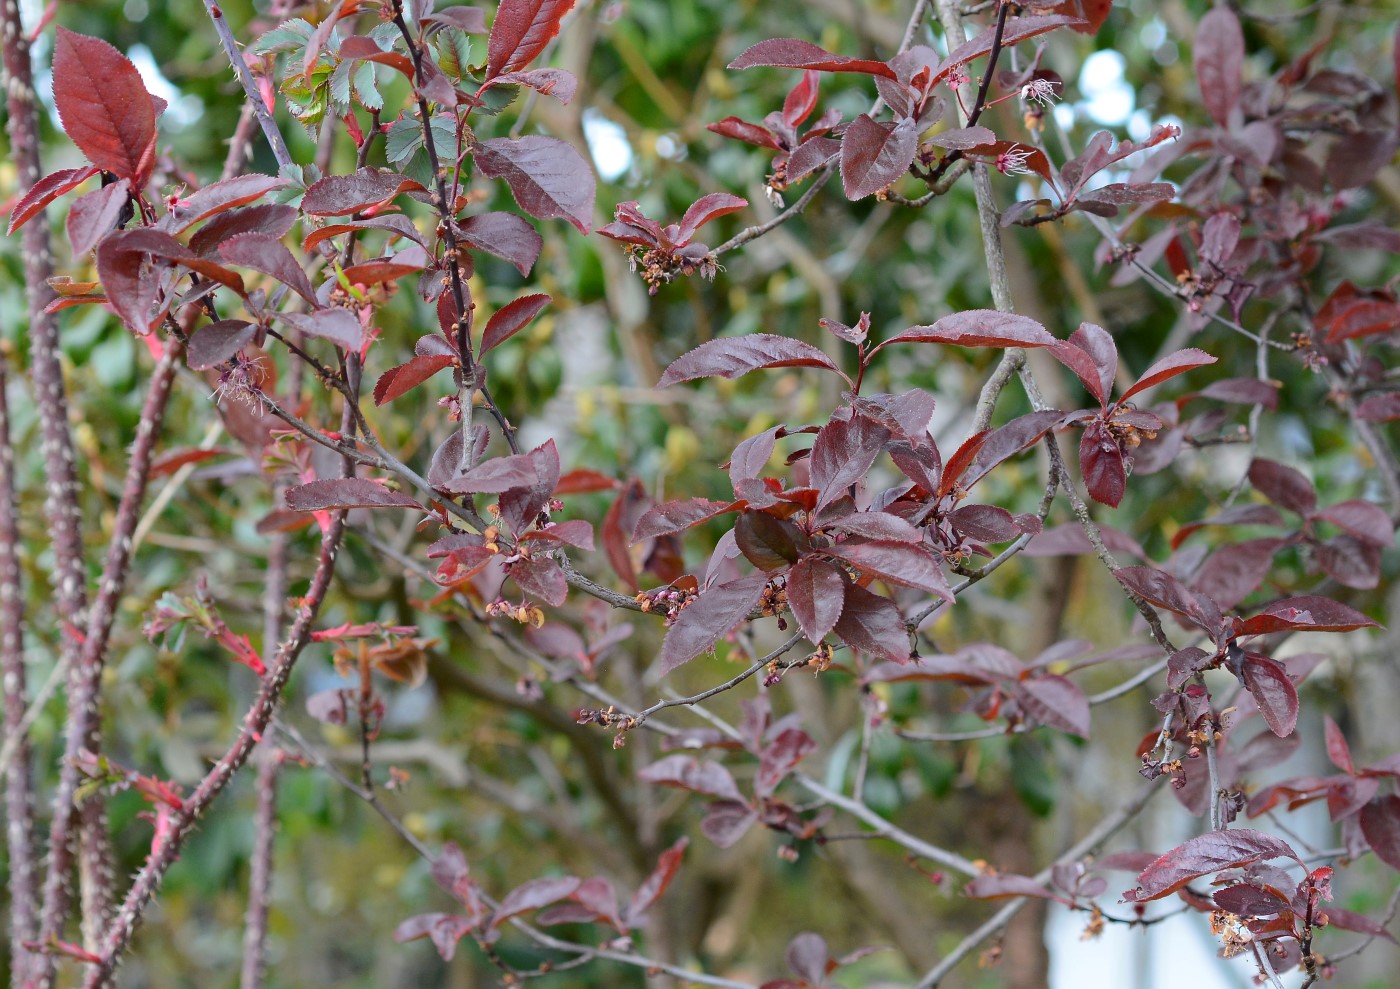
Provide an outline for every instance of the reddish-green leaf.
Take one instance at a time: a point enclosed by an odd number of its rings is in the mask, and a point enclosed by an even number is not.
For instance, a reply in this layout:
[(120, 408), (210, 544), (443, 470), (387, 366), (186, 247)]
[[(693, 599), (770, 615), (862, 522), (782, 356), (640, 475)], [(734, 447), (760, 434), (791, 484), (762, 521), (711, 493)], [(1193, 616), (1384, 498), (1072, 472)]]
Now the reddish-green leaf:
[(686, 381), (713, 376), (734, 379), (756, 369), (795, 366), (821, 367), (839, 374), (840, 370), (823, 351), (805, 342), (772, 334), (759, 333), (740, 337), (725, 337), (708, 341), (674, 361), (659, 379), (658, 388)]
[(156, 107), (135, 66), (113, 46), (100, 39), (78, 34), (60, 26), (56, 33), (53, 62), (54, 100), (67, 134), (94, 165), (131, 181), (136, 189), (142, 188), (153, 167), (156, 136)]

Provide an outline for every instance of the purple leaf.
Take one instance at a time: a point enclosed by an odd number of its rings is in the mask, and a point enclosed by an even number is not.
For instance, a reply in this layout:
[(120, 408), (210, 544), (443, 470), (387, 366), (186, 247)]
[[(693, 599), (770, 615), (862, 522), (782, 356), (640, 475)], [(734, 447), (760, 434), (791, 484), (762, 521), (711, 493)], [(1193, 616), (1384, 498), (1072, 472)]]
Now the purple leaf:
[(1269, 571), (1275, 552), (1286, 543), (1282, 538), (1261, 538), (1223, 546), (1214, 551), (1201, 566), (1193, 587), (1216, 601), (1222, 609), (1231, 609), (1259, 588)]
[(816, 748), (816, 744), (806, 732), (796, 728), (788, 728), (779, 733), (760, 753), (760, 767), (754, 779), (755, 794), (759, 797), (768, 797), (804, 757)]
[(760, 511), (744, 511), (737, 520), (734, 530), (736, 544), (745, 557), (758, 568), (769, 572), (784, 570), (798, 559), (799, 553), (808, 546), (808, 541), (801, 529), (792, 522)]
[[(863, 537), (868, 539), (909, 543), (920, 543), (923, 538), (923, 532), (900, 517), (885, 512), (865, 511), (847, 515), (836, 521), (822, 526), (834, 531)], [(977, 508), (985, 508), (988, 506), (971, 506)]]
[(1118, 365), (1118, 352), (1112, 336), (1106, 330), (1095, 324), (1086, 322), (1081, 324), (1071, 336), (1068, 343), (1079, 349), (1090, 358), (1094, 372), (1094, 378), (1088, 379), (1071, 365), (1071, 370), (1076, 370), (1088, 389), (1101, 404), (1106, 404), (1108, 397), (1112, 392)]
[(92, 250), (103, 237), (117, 229), (117, 220), (130, 199), (131, 185), (130, 180), (123, 178), (114, 183), (78, 197), (71, 206), (65, 224), (68, 237), (76, 258)]
[(981, 543), (993, 544), (1010, 541), (1022, 533), (1012, 514), (1005, 509), (995, 506), (974, 504), (964, 506), (948, 514), (948, 523), (959, 533), (965, 537)]
[(964, 895), (976, 899), (998, 899), (1028, 897), (1046, 899), (1056, 899), (1055, 895), (1042, 884), (1027, 876), (1012, 874), (985, 875), (975, 878), (964, 887)]
[(308, 314), (294, 313), (278, 313), (279, 318), (308, 335), (327, 339), (348, 351), (358, 351), (364, 344), (363, 329), (357, 316), (349, 309), (331, 308), (318, 310)]
[(59, 196), (67, 193), (100, 171), (96, 166), (86, 166), (80, 168), (60, 169), (40, 179), (13, 205), (6, 234), (12, 234)]
[(1023, 709), (1035, 722), (1084, 738), (1089, 738), (1091, 717), (1088, 700), (1078, 686), (1064, 676), (1047, 675), (1018, 682), (1014, 686), (1015, 696)]
[(1241, 636), (1265, 634), (1287, 630), (1324, 631), (1348, 631), (1363, 627), (1378, 627), (1377, 623), (1354, 609), (1328, 598), (1317, 596), (1302, 596), (1283, 599), (1270, 605), (1259, 614), (1236, 624), (1236, 635)]
[(686, 530), (708, 519), (739, 510), (740, 503), (728, 503), (699, 498), (692, 498), (659, 504), (646, 511), (638, 520), (631, 538), (633, 543)]
[(1212, 616), (1193, 592), (1170, 574), (1150, 566), (1136, 566), (1117, 569), (1114, 573), (1119, 582), (1131, 592), (1149, 603), (1166, 609), (1212, 631), (1210, 627)]
[(737, 843), (758, 819), (758, 812), (745, 803), (738, 801), (728, 800), (713, 802), (701, 824), (701, 832), (719, 848), (728, 848)]
[(740, 337), (717, 338), (706, 342), (672, 362), (658, 382), (658, 387), (665, 387), (682, 382), (713, 376), (734, 379), (756, 369), (795, 366), (821, 367), (839, 373), (839, 369), (826, 354), (814, 346), (791, 338), (770, 334), (759, 333)]
[[(199, 190), (182, 200), (156, 224), (157, 228), (172, 235), (180, 233), (201, 220), (248, 204), (270, 192), (287, 186), (287, 179), (262, 174), (250, 173), (214, 183)], [(201, 250), (192, 240), (191, 247), (201, 254)], [(271, 210), (279, 207), (264, 207)], [(287, 211), (291, 207), (280, 207)]]
[(910, 652), (908, 632), (898, 608), (889, 600), (853, 584), (846, 584), (843, 610), (835, 626), (835, 633), (852, 648), (902, 664), (909, 662)]
[(1116, 508), (1125, 494), (1127, 474), (1124, 455), (1117, 440), (1103, 423), (1096, 419), (1087, 425), (1081, 437), (1079, 455), (1081, 473), (1090, 496), (1097, 502)]
[(1024, 316), (992, 310), (968, 310), (943, 317), (931, 325), (912, 326), (884, 343), (925, 342), (951, 344), (967, 347), (1032, 347), (1053, 346), (1057, 341), (1039, 322)]
[(525, 457), (534, 470), (534, 475), (528, 483), (512, 487), (501, 493), (498, 503), (502, 520), (507, 526), (509, 531), (519, 536), (534, 525), (548, 504), (560, 477), (561, 465), (554, 439), (550, 439), (540, 446), (528, 452)]
[[(1080, 18), (1061, 15), (1043, 15), (1037, 16), (1007, 18), (1001, 37), (1001, 45), (1010, 46), (1063, 26), (1076, 26), (1083, 23)], [(958, 46), (939, 65), (931, 80), (937, 82), (955, 68), (990, 52), (995, 42), (996, 31), (994, 26), (989, 26), (974, 38)]]
[(230, 319), (209, 324), (194, 334), (190, 339), (185, 359), (192, 370), (207, 370), (224, 363), (252, 342), (257, 333), (257, 326), (244, 320)]
[(504, 73), (523, 68), (531, 63), (558, 33), (562, 18), (574, 5), (574, 0), (502, 0), (489, 36), (486, 79), (490, 80)]
[(1244, 685), (1253, 697), (1270, 730), (1279, 737), (1285, 737), (1291, 734), (1296, 726), (1299, 704), (1296, 690), (1283, 665), (1269, 658), (1255, 654), (1246, 654), (1243, 666)]
[(852, 565), (865, 573), (898, 585), (916, 588), (938, 596), (949, 602), (953, 601), (953, 594), (941, 569), (938, 557), (922, 546), (903, 542), (875, 542), (862, 543), (846, 542), (829, 547), (822, 552)]
[(219, 245), (218, 250), (221, 256), (231, 264), (254, 269), (270, 276), (289, 287), (314, 306), (318, 305), (315, 293), (304, 270), (284, 244), (270, 234), (251, 232), (232, 236)]
[(558, 563), (547, 557), (541, 556), (528, 559), (522, 559), (510, 564), (509, 575), (519, 588), (529, 597), (554, 607), (562, 605), (566, 599), (568, 587), (565, 575)]
[(551, 296), (544, 294), (533, 294), (518, 298), (495, 312), (488, 321), (484, 330), (478, 354), (484, 355), (509, 338), (531, 322), (544, 307), (552, 301)]
[(776, 434), (781, 427), (775, 426), (742, 441), (734, 450), (729, 463), (729, 474), (732, 485), (736, 487), (741, 481), (756, 479), (767, 465), (775, 448)]
[(302, 210), (308, 214), (319, 216), (337, 216), (351, 214), (382, 203), (405, 191), (420, 191), (424, 188), (418, 183), (386, 169), (363, 168), (350, 175), (331, 175), (316, 182), (306, 192), (302, 201)]
[(517, 268), (523, 276), (528, 276), (542, 249), (543, 238), (531, 223), (516, 214), (500, 211), (493, 211), (470, 216), (458, 224), (456, 232), (460, 240), (471, 246), (502, 258)]
[(828, 972), (829, 951), (826, 942), (820, 935), (813, 932), (798, 933), (790, 942), (784, 956), (790, 969), (803, 980), (813, 986), (820, 986), (825, 983)]
[(717, 762), (699, 760), (692, 756), (679, 754), (665, 757), (648, 765), (638, 773), (638, 778), (645, 782), (688, 790), (700, 794), (729, 800), (742, 801), (743, 797), (728, 770)]
[(1400, 870), (1400, 796), (1391, 795), (1371, 800), (1362, 810), (1360, 816), (1360, 825), (1362, 832), (1371, 848), (1381, 860), (1394, 869)]
[(955, 481), (965, 489), (969, 489), (1005, 460), (1035, 444), (1063, 419), (1062, 413), (1052, 410), (1042, 410), (1021, 416), (986, 434), (977, 445), (975, 455), (965, 470), (959, 470), (953, 459), (944, 471), (940, 486), (947, 494)]
[(1239, 104), (1242, 87), (1242, 68), (1245, 54), (1243, 34), (1237, 16), (1227, 8), (1217, 7), (1208, 12), (1199, 22), (1194, 45), (1194, 64), (1203, 102), (1214, 120), (1222, 127), (1228, 127), (1231, 113)]
[(1126, 894), (1127, 899), (1139, 902), (1159, 898), (1174, 892), (1197, 878), (1263, 860), (1285, 857), (1298, 861), (1297, 853), (1284, 841), (1262, 832), (1246, 829), (1234, 829), (1207, 833), (1196, 837), (1160, 857), (1139, 874), (1137, 889)]
[(1316, 493), (1311, 482), (1299, 471), (1271, 460), (1257, 458), (1250, 465), (1248, 476), (1252, 485), (1274, 503), (1306, 518), (1311, 516), (1316, 508)]
[(451, 961), (454, 956), (457, 943), (477, 926), (479, 921), (471, 917), (442, 913), (431, 913), (414, 916), (404, 921), (395, 929), (394, 938), (399, 944), (426, 937), (430, 939), (444, 961)]
[(862, 480), (889, 438), (889, 430), (873, 420), (861, 415), (853, 415), (848, 419), (834, 419), (821, 428), (813, 445), (809, 461), (811, 485), (819, 490), (818, 507), (823, 507), (845, 494), (848, 488)]
[(813, 556), (804, 556), (790, 571), (787, 582), (788, 602), (804, 634), (815, 645), (820, 644), (824, 637), (835, 627), (844, 606), (844, 579), (835, 567)]
[(422, 509), (421, 505), (409, 496), (393, 491), (370, 479), (353, 477), (318, 480), (288, 488), (286, 494), (287, 507), (293, 511), (314, 511), (363, 507), (393, 507)]
[(660, 653), (660, 674), (665, 675), (711, 648), (745, 618), (757, 604), (768, 581), (768, 574), (752, 574), (729, 582), (705, 588), (679, 615), (665, 636)]
[(1257, 378), (1228, 378), (1216, 381), (1204, 387), (1197, 393), (1198, 397), (1209, 398), (1232, 403), (1251, 405), (1262, 405), (1272, 411), (1278, 408), (1278, 385), (1273, 382), (1264, 381)]
[(941, 148), (964, 150), (993, 143), (997, 140), (996, 134), (988, 128), (981, 126), (951, 128), (929, 136), (928, 142)]
[(536, 466), (528, 455), (520, 454), (493, 458), (477, 465), (465, 473), (453, 478), (443, 486), (444, 490), (457, 494), (472, 493), (501, 493), (516, 488), (532, 487), (538, 481)]
[[(264, 233), (279, 239), (286, 235), (298, 217), (298, 211), (289, 205), (279, 204), (269, 204), (228, 211), (218, 215), (192, 235), (189, 244), (191, 250), (202, 257), (210, 257), (222, 241), (238, 234), (250, 232)], [(407, 222), (402, 216), (393, 218)], [(367, 224), (373, 221), (362, 221)]]
[(133, 63), (108, 42), (59, 27), (55, 38), (53, 62), (54, 100), (66, 133), (91, 162), (121, 178), (131, 179), (136, 188), (144, 187), (154, 165), (157, 108)]
[(1327, 521), (1347, 531), (1357, 538), (1382, 547), (1388, 547), (1393, 543), (1395, 534), (1394, 526), (1384, 509), (1370, 502), (1359, 500), (1349, 500), (1335, 504), (1317, 512), (1316, 517)]
[(509, 72), (491, 80), (491, 85), (523, 85), (543, 95), (551, 96), (566, 105), (571, 102), (577, 91), (577, 79), (571, 71), (553, 68), (537, 68), (521, 71)]
[(596, 183), (591, 167), (573, 146), (556, 138), (532, 135), (517, 139), (499, 138), (479, 142), (473, 149), (479, 172), (487, 178), (504, 178), (521, 208), (539, 219), (564, 218), (584, 234), (588, 232), (593, 211)]
[(852, 201), (862, 199), (888, 187), (906, 173), (916, 153), (918, 144), (918, 127), (911, 119), (905, 118), (893, 123), (879, 123), (862, 113), (849, 124), (841, 141), (841, 171), (845, 195)]
[(565, 876), (535, 879), (525, 883), (508, 893), (502, 900), (490, 921), (490, 929), (494, 930), (511, 917), (537, 909), (567, 898), (573, 894), (580, 884), (578, 877)]
[(736, 70), (760, 66), (795, 68), (834, 72), (852, 72), (895, 79), (897, 74), (885, 63), (873, 60), (855, 59), (829, 52), (808, 42), (796, 39), (780, 38), (766, 40), (748, 48), (729, 64), (728, 68)]

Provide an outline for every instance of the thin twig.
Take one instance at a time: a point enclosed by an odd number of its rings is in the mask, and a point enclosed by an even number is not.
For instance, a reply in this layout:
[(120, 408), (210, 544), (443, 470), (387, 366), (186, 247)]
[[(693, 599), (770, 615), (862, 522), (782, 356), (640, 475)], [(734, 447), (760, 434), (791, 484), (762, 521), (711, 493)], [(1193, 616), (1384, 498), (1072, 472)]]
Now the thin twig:
[(244, 91), (246, 99), (252, 107), (280, 169), (291, 169), (294, 164), (292, 157), (272, 115), (259, 92), (225, 17), (215, 0), (204, 0), (204, 5), (213, 23), (227, 57)]

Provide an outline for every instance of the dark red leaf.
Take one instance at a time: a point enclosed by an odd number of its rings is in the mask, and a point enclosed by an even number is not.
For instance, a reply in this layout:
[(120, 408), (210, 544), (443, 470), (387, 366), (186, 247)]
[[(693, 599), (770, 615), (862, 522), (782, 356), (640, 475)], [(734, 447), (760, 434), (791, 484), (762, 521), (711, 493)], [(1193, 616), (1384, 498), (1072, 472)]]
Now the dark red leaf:
[(315, 293), (304, 270), (292, 255), (290, 251), (279, 239), (265, 233), (253, 232), (232, 236), (219, 245), (218, 252), (229, 263), (253, 269), (269, 275), (291, 288), (315, 307), (317, 302)]
[(637, 572), (640, 561), (634, 560), (631, 550), (631, 535), (650, 500), (640, 482), (634, 479), (628, 483), (606, 513), (601, 531), (604, 552), (617, 575), (635, 592), (640, 590), (637, 578)]
[[(157, 224), (157, 228), (172, 235), (180, 233), (195, 224), (210, 217), (250, 203), (271, 191), (285, 187), (288, 180), (255, 172), (220, 181), (194, 192), (187, 198), (178, 202)], [(192, 240), (191, 247), (198, 253), (204, 253)], [(291, 209), (287, 207), (269, 206), (268, 209)]]
[(534, 476), (529, 483), (502, 492), (498, 501), (500, 516), (510, 532), (519, 536), (536, 524), (540, 515), (547, 507), (559, 479), (561, 466), (555, 442), (551, 439), (524, 455), (534, 469)]
[(306, 334), (329, 340), (346, 351), (358, 351), (364, 344), (363, 329), (357, 316), (350, 309), (330, 308), (317, 310), (309, 314), (293, 313), (278, 313), (279, 318)]
[(130, 180), (123, 178), (116, 182), (80, 196), (72, 204), (65, 222), (66, 230), (75, 258), (93, 249), (102, 238), (117, 229), (117, 220), (131, 196)]
[(848, 419), (834, 419), (821, 428), (812, 448), (809, 463), (811, 486), (819, 490), (818, 507), (823, 507), (844, 495), (849, 487), (861, 481), (889, 438), (889, 430), (864, 415), (853, 415)]
[(918, 127), (912, 119), (904, 118), (892, 123), (879, 123), (862, 113), (849, 124), (841, 141), (841, 172), (845, 196), (853, 201), (867, 197), (891, 185), (907, 172), (918, 147)]
[(1359, 299), (1341, 307), (1326, 324), (1326, 343), (1335, 344), (1348, 339), (1356, 339), (1394, 332), (1400, 328), (1400, 304), (1382, 299)]
[(835, 631), (846, 644), (870, 655), (882, 657), (899, 664), (908, 663), (910, 656), (908, 632), (898, 608), (889, 600), (853, 584), (846, 584), (845, 599), (841, 615), (835, 626)]
[(1340, 137), (1328, 154), (1324, 169), (1328, 182), (1336, 189), (1358, 188), (1367, 184), (1392, 160), (1400, 140), (1390, 128), (1364, 128)]
[(1243, 666), (1244, 685), (1253, 697), (1270, 730), (1277, 736), (1286, 737), (1292, 733), (1296, 724), (1298, 712), (1298, 698), (1296, 690), (1283, 665), (1269, 658), (1253, 654), (1246, 654)]
[(1284, 841), (1266, 833), (1247, 829), (1233, 829), (1211, 832), (1195, 837), (1160, 857), (1139, 874), (1137, 889), (1126, 894), (1128, 899), (1138, 901), (1156, 899), (1174, 892), (1196, 878), (1263, 860), (1284, 857), (1299, 861), (1296, 852)]
[(539, 541), (563, 543), (589, 552), (594, 549), (593, 525), (585, 519), (574, 519), (561, 522), (552, 523), (543, 529), (527, 531), (520, 536), (521, 541)]
[(1115, 576), (1128, 590), (1149, 603), (1161, 607), (1203, 626), (1209, 626), (1211, 617), (1195, 594), (1172, 575), (1150, 566), (1123, 567), (1113, 572)]
[(106, 41), (72, 32), (60, 26), (56, 33), (53, 61), (54, 100), (66, 133), (91, 162), (105, 170), (132, 181), (133, 187), (142, 189), (153, 167), (156, 136), (156, 107), (133, 63)]
[(569, 104), (577, 93), (577, 77), (567, 70), (554, 68), (537, 68), (506, 73), (492, 80), (492, 85), (523, 85), (542, 95), (552, 96), (562, 104)]
[(819, 136), (805, 139), (789, 157), (787, 161), (787, 178), (790, 183), (798, 182), (835, 159), (841, 152), (841, 142), (835, 139)]
[(502, 74), (527, 67), (558, 33), (562, 19), (574, 5), (574, 0), (502, 0), (489, 36), (486, 79), (490, 80)]
[(748, 200), (726, 193), (711, 193), (692, 204), (685, 212), (679, 224), (679, 229), (674, 241), (679, 245), (687, 244), (692, 239), (699, 227), (721, 216), (742, 210), (748, 206)]
[(637, 773), (638, 778), (645, 782), (678, 788), (705, 795), (742, 802), (743, 797), (728, 770), (718, 762), (697, 760), (694, 756), (678, 754), (665, 757), (650, 764)]
[(1078, 686), (1064, 676), (1046, 675), (1018, 682), (1013, 687), (1018, 702), (1024, 711), (1036, 722), (1083, 738), (1089, 738), (1091, 718), (1088, 700)]
[(1282, 538), (1261, 538), (1223, 546), (1214, 551), (1203, 563), (1193, 584), (1194, 588), (1215, 600), (1222, 609), (1230, 610), (1260, 587), (1268, 573), (1275, 552), (1286, 543)]
[(1238, 636), (1257, 635), (1292, 629), (1312, 631), (1348, 631), (1364, 627), (1378, 627), (1377, 623), (1355, 610), (1331, 599), (1319, 596), (1299, 596), (1285, 599), (1270, 605), (1259, 614), (1239, 623), (1235, 629)]
[(948, 523), (961, 535), (980, 543), (992, 544), (1010, 541), (1020, 535), (1021, 531), (1010, 512), (997, 506), (981, 505), (967, 505), (948, 514)]
[(415, 246), (409, 247), (390, 258), (383, 258), (367, 261), (344, 268), (342, 274), (348, 284), (367, 286), (396, 281), (409, 275), (424, 270), (427, 260), (425, 252)]
[(1361, 811), (1360, 824), (1362, 832), (1371, 848), (1380, 859), (1392, 868), (1400, 871), (1400, 796), (1389, 795), (1371, 800)]
[[(539, 219), (564, 218), (584, 234), (589, 231), (593, 211), (596, 183), (592, 170), (586, 161), (573, 146), (556, 138), (532, 135), (517, 139), (499, 138), (478, 142), (473, 150), (480, 174), (488, 178), (501, 178), (506, 181), (520, 207)], [(556, 0), (564, 4), (572, 0)]]
[(7, 234), (12, 234), (59, 196), (67, 193), (100, 171), (96, 165), (78, 168), (60, 169), (38, 180), (19, 200), (12, 208)]
[(1382, 924), (1363, 915), (1328, 904), (1321, 912), (1325, 914), (1329, 926), (1367, 935), (1371, 937), (1380, 937), (1395, 943), (1396, 939)]
[(778, 151), (784, 150), (782, 146), (769, 130), (759, 125), (747, 122), (735, 116), (730, 116), (720, 121), (706, 125), (707, 129), (722, 136)]
[[(423, 247), (427, 247), (427, 241), (408, 217), (394, 212), (358, 220), (350, 220), (329, 224), (311, 232), (303, 241), (303, 250), (308, 251), (329, 238), (353, 231), (369, 229), (382, 229), (408, 239)], [(287, 231), (267, 231), (279, 237)], [(198, 240), (204, 229), (193, 239)], [(259, 207), (263, 208), (287, 208), (285, 207)]]
[(943, 317), (931, 325), (912, 326), (884, 343), (925, 342), (951, 344), (967, 347), (1032, 347), (1053, 346), (1057, 341), (1039, 322), (1024, 316), (992, 310), (968, 310)]
[(285, 496), (289, 510), (302, 512), (363, 507), (423, 508), (413, 498), (392, 490), (368, 478), (336, 478), (318, 480), (288, 488)]
[(732, 486), (736, 488), (741, 481), (754, 479), (758, 477), (767, 465), (775, 448), (776, 435), (780, 427), (775, 426), (744, 440), (736, 447), (731, 456), (728, 468)]
[(412, 60), (402, 53), (391, 51), (384, 51), (373, 38), (366, 36), (349, 36), (342, 41), (337, 53), (341, 59), (352, 61), (364, 60), (390, 66), (412, 81), (415, 74)]
[(672, 362), (658, 382), (658, 388), (700, 378), (713, 376), (734, 379), (756, 369), (795, 366), (821, 367), (839, 373), (839, 369), (829, 357), (818, 348), (798, 340), (772, 334), (759, 333), (740, 337), (717, 338), (706, 342)]
[(1219, 890), (1213, 896), (1213, 900), (1220, 908), (1243, 918), (1266, 917), (1274, 916), (1290, 909), (1290, 902), (1276, 890), (1246, 883), (1238, 883)]
[(816, 748), (816, 744), (806, 732), (796, 728), (788, 728), (781, 732), (763, 748), (760, 754), (760, 767), (754, 779), (755, 794), (760, 797), (769, 796), (806, 755)]
[(975, 878), (964, 887), (964, 895), (976, 899), (999, 899), (1025, 897), (1048, 899), (1058, 898), (1047, 887), (1027, 876), (1012, 874), (985, 875)]
[(656, 866), (633, 894), (624, 913), (624, 926), (630, 928), (638, 926), (647, 912), (667, 889), (678, 870), (689, 840), (683, 836), (659, 856)]
[(588, 468), (576, 468), (563, 475), (556, 487), (555, 494), (562, 496), (574, 494), (614, 490), (621, 486), (617, 480), (602, 473)]
[(699, 498), (694, 498), (659, 504), (646, 511), (638, 520), (630, 541), (635, 543), (662, 535), (681, 532), (710, 518), (739, 510), (742, 502), (728, 503)]
[(1089, 356), (1094, 372), (1093, 378), (1087, 378), (1072, 365), (1067, 365), (1079, 375), (1095, 398), (1104, 405), (1112, 391), (1118, 364), (1117, 348), (1112, 336), (1100, 326), (1086, 322), (1081, 324), (1067, 342)]
[(508, 339), (532, 321), (544, 307), (552, 301), (551, 296), (544, 294), (533, 294), (518, 298), (495, 312), (488, 321), (484, 330), (479, 350), (480, 355), (484, 355), (501, 343)]
[(711, 648), (747, 616), (757, 604), (768, 579), (768, 574), (752, 574), (729, 582), (705, 588), (692, 603), (683, 609), (665, 636), (660, 653), (660, 674), (665, 675)]
[(489, 252), (511, 263), (524, 276), (528, 276), (542, 249), (543, 239), (533, 225), (518, 215), (509, 212), (493, 211), (470, 216), (457, 225), (457, 233), (460, 240), (475, 248)]
[(815, 646), (835, 627), (844, 606), (844, 579), (836, 568), (814, 556), (804, 556), (790, 571), (787, 582), (788, 603), (804, 634)]
[(1199, 21), (1194, 46), (1194, 67), (1204, 105), (1215, 121), (1222, 127), (1228, 127), (1231, 112), (1239, 105), (1242, 88), (1242, 70), (1245, 52), (1243, 34), (1237, 16), (1227, 8), (1216, 7), (1209, 12)]
[(186, 352), (186, 362), (192, 370), (207, 370), (224, 363), (252, 342), (257, 332), (257, 325), (239, 319), (230, 319), (216, 322), (203, 327), (191, 337)]
[(1171, 545), (1174, 550), (1192, 534), (1207, 525), (1260, 525), (1278, 527), (1284, 526), (1284, 520), (1280, 513), (1270, 505), (1240, 505), (1229, 508), (1215, 516), (1182, 526), (1173, 537)]
[(456, 359), (452, 356), (438, 355), (421, 355), (414, 358), (385, 372), (378, 380), (374, 388), (373, 396), (376, 405), (382, 405), (399, 397), (426, 381), (439, 371), (454, 364)]
[(789, 127), (795, 129), (808, 117), (817, 105), (820, 75), (815, 71), (810, 70), (803, 73), (802, 80), (785, 96), (782, 114), (783, 122)]
[(1096, 502), (1117, 508), (1125, 494), (1127, 474), (1124, 455), (1118, 441), (1100, 421), (1094, 420), (1085, 428), (1080, 440), (1079, 455), (1080, 469), (1087, 491)]
[(425, 22), (435, 22), (457, 28), (469, 34), (485, 34), (487, 31), (484, 12), (479, 8), (468, 6), (453, 6), (419, 18)]
[[(868, 539), (914, 543), (920, 543), (923, 538), (923, 532), (900, 517), (884, 512), (865, 511), (853, 513), (822, 527), (838, 532), (864, 537)], [(974, 508), (988, 508), (988, 506), (970, 506)]]
[(1229, 378), (1213, 382), (1196, 393), (1196, 397), (1210, 398), (1222, 401), (1250, 405), (1262, 405), (1272, 411), (1278, 408), (1278, 384), (1256, 378)]
[(1120, 402), (1125, 402), (1134, 395), (1163, 381), (1199, 367), (1216, 363), (1216, 358), (1196, 348), (1187, 348), (1175, 352), (1155, 362), (1120, 396)]
[(402, 192), (422, 190), (421, 184), (386, 169), (363, 168), (352, 174), (327, 176), (313, 184), (303, 196), (302, 208), (307, 214), (319, 216), (339, 216), (358, 212), (385, 202)]
[(884, 62), (862, 59), (855, 59), (829, 52), (808, 42), (796, 39), (780, 38), (766, 40), (748, 48), (729, 64), (728, 68), (736, 70), (760, 66), (785, 67), (834, 72), (852, 72), (896, 79), (896, 73)]

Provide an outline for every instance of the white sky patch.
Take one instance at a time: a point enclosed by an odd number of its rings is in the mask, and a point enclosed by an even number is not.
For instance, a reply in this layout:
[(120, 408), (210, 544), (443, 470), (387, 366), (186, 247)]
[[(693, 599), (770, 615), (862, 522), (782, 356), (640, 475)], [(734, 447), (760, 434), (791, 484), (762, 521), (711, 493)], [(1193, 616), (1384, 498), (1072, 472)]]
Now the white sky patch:
[(170, 105), (161, 118), (161, 123), (172, 130), (181, 130), (201, 118), (204, 108), (203, 100), (196, 96), (182, 94), (161, 71), (154, 59), (151, 50), (143, 44), (133, 45), (127, 54), (139, 72), (148, 91), (166, 101)]
[(1076, 105), (1097, 123), (1106, 126), (1120, 126), (1127, 122), (1135, 107), (1135, 92), (1124, 80), (1125, 62), (1122, 55), (1117, 52), (1105, 50), (1093, 53), (1085, 61), (1079, 79), (1079, 88), (1086, 98)]
[(635, 157), (623, 128), (592, 109), (584, 111), (582, 123), (585, 138), (600, 177), (607, 181), (615, 181), (627, 173), (632, 167)]

